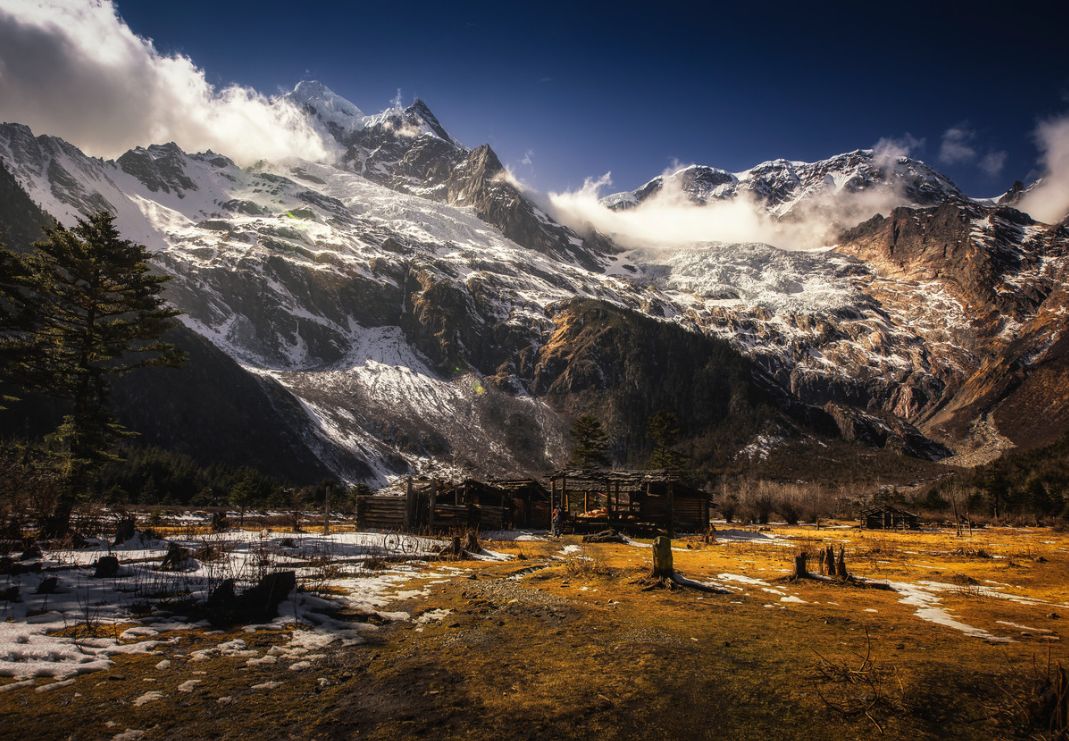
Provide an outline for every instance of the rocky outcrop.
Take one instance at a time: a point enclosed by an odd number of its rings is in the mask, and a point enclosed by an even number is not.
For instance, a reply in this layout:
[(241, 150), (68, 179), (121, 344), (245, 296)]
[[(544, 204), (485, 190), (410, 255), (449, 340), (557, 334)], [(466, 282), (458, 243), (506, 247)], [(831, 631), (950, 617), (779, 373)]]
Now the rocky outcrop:
[(446, 198), (449, 203), (464, 207), (471, 207), (481, 219), (499, 228), (504, 235), (518, 244), (555, 257), (572, 261), (591, 269), (599, 268), (598, 257), (615, 250), (609, 241), (596, 235), (585, 239), (554, 221), (520, 192), (489, 145), (482, 145), (469, 152), (467, 156), (452, 172), (447, 182)]

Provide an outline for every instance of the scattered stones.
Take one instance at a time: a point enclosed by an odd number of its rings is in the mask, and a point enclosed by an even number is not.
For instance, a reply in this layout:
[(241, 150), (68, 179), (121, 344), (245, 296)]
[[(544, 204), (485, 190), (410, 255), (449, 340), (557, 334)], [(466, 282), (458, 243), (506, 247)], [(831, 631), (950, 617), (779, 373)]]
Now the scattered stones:
[(159, 691), (149, 691), (140, 696), (133, 701), (133, 705), (136, 707), (140, 707), (145, 704), (161, 700), (165, 697), (163, 693)]

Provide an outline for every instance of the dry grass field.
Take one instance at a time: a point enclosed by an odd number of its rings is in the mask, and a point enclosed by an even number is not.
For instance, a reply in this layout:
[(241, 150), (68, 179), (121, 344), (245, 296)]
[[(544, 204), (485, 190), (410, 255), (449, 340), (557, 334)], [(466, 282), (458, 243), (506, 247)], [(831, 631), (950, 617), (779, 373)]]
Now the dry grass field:
[[(1042, 738), (1052, 704), (1040, 695), (1050, 667), (1069, 664), (1069, 535), (1046, 529), (984, 529), (960, 538), (951, 532), (877, 532), (845, 527), (776, 527), (762, 532), (722, 525), (716, 544), (688, 537), (673, 542), (675, 566), (686, 577), (723, 588), (725, 595), (686, 589), (648, 589), (643, 579), (651, 564), (648, 542), (584, 544), (577, 538), (497, 541), (484, 544), (512, 560), (424, 564), (438, 575), (431, 586), (396, 585), (390, 607), (412, 617), (368, 628), (366, 643), (317, 649), (292, 669), (257, 657), (279, 653), (288, 636), (284, 630), (239, 630), (222, 634), (199, 628), (162, 634), (176, 640), (151, 655), (117, 656), (111, 669), (75, 677), (70, 683), (0, 685), (0, 727), (5, 738), (287, 738), (509, 737), (780, 738)], [(788, 579), (796, 551), (843, 544), (851, 574), (893, 587)], [(239, 638), (245, 650), (232, 653), (217, 648)]]

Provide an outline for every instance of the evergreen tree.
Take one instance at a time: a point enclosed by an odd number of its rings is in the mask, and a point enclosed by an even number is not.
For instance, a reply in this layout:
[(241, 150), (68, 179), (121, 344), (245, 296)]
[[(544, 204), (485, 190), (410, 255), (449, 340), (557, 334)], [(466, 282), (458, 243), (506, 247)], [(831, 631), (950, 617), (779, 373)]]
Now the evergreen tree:
[(0, 381), (4, 386), (0, 391), (0, 411), (17, 398), (13, 394), (19, 387), (27, 384), (26, 373), (31, 355), (31, 330), (38, 319), (37, 304), (27, 283), (28, 269), (23, 258), (0, 245)]
[(572, 431), (574, 446), (570, 461), (571, 465), (581, 468), (601, 468), (610, 466), (609, 441), (600, 421), (592, 415), (584, 414), (576, 418), (573, 424)]
[(87, 492), (94, 471), (104, 461), (115, 459), (114, 443), (128, 433), (110, 414), (110, 379), (137, 368), (178, 365), (183, 357), (174, 346), (159, 340), (170, 318), (179, 313), (167, 307), (160, 295), (167, 278), (150, 273), (147, 248), (120, 237), (111, 214), (100, 212), (69, 229), (58, 227), (48, 230), (46, 239), (34, 245), (34, 252), (25, 259), (26, 280), (36, 303), (36, 317), (32, 331), (30, 354), (25, 360), (37, 390), (71, 401), (71, 410), (51, 439), (65, 486), (53, 516), (45, 529), (50, 535), (66, 532), (75, 500)]
[(663, 469), (673, 473), (681, 473), (686, 466), (687, 457), (676, 449), (680, 439), (681, 434), (677, 418), (670, 412), (659, 412), (650, 419), (648, 427), (648, 432), (653, 444), (653, 448), (649, 461), (650, 468)]

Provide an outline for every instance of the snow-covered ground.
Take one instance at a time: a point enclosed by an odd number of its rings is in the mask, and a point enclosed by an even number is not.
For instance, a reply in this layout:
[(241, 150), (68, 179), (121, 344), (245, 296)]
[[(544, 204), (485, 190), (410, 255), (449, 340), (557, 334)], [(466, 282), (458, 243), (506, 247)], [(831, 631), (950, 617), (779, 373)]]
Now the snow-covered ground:
[[(326, 536), (292, 532), (236, 531), (163, 541), (138, 536), (113, 548), (99, 540), (79, 549), (46, 551), (41, 558), (18, 562), (19, 574), (0, 577), (0, 591), (18, 588), (18, 600), (0, 601), (0, 676), (22, 680), (51, 676), (60, 682), (78, 674), (107, 669), (116, 654), (153, 653), (176, 640), (159, 636), (166, 632), (208, 627), (207, 622), (190, 622), (178, 604), (185, 600), (202, 601), (225, 579), (235, 579), (240, 587), (249, 587), (270, 571), (295, 570), (300, 588), (281, 604), (279, 616), (265, 627), (295, 629), (289, 644), (268, 658), (246, 650), (240, 640), (223, 643), (206, 652), (246, 655), (260, 663), (291, 659), (335, 642), (361, 642), (363, 633), (377, 629), (374, 624), (339, 620), (327, 614), (346, 609), (376, 616), (380, 620), (408, 620), (409, 614), (390, 609), (391, 604), (425, 594), (429, 586), (458, 572), (453, 567), (437, 564), (432, 568), (412, 560), (434, 556), (447, 543), (433, 538), (404, 536), (403, 549), (396, 537), (388, 541), (382, 533), (346, 532)], [(180, 571), (163, 571), (160, 564), (172, 542), (192, 553)], [(117, 578), (94, 578), (96, 560), (114, 554), (122, 564)], [(59, 581), (54, 591), (39, 593), (41, 584), (54, 577)], [(499, 560), (507, 557), (487, 550), (482, 558)]]

